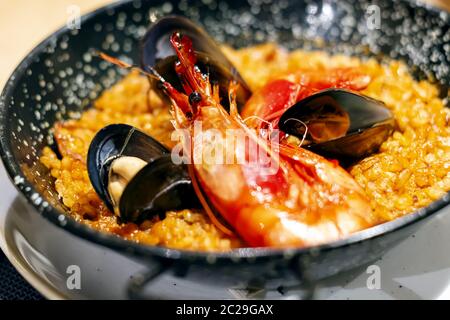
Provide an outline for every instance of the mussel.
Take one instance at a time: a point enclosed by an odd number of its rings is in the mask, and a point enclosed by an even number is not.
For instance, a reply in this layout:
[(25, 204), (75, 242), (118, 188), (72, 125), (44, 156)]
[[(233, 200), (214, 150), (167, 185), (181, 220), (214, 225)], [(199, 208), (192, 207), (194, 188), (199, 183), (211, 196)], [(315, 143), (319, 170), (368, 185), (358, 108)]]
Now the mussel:
[[(229, 104), (228, 99), (228, 88), (231, 80), (236, 81), (240, 85), (237, 94), (237, 102), (238, 108), (243, 106), (251, 95), (251, 91), (249, 87), (233, 65), (226, 57), (216, 43), (207, 33), (207, 32), (193, 22), (186, 18), (173, 15), (162, 18), (154, 23), (149, 29), (143, 38), (141, 45), (141, 66), (145, 71), (150, 72), (150, 67), (152, 67), (166, 80), (174, 86), (177, 90), (182, 91), (182, 85), (175, 71), (174, 65), (178, 59), (172, 46), (169, 40), (171, 35), (175, 32), (180, 32), (182, 35), (187, 36), (192, 40), (195, 50), (197, 58), (197, 65), (203, 73), (208, 74), (211, 82), (218, 84), (222, 105), (227, 108)], [(149, 78), (151, 83), (154, 88), (158, 88), (158, 82), (152, 78)], [(167, 99), (167, 95), (157, 89), (163, 99)]]
[(140, 222), (154, 215), (160, 215), (169, 210), (198, 207), (198, 201), (185, 165), (178, 165), (173, 162), (169, 150), (156, 140), (135, 128), (125, 124), (114, 124), (105, 127), (98, 132), (92, 141), (88, 152), (87, 163), (88, 171), (91, 182), (95, 190), (107, 207), (124, 221)]
[(363, 157), (377, 151), (382, 143), (388, 138), (393, 131), (395, 124), (393, 115), (383, 102), (343, 89), (327, 89), (310, 96), (300, 101), (285, 111), (279, 121), (279, 129), (303, 140), (302, 146), (325, 156), (341, 159), (354, 159)]

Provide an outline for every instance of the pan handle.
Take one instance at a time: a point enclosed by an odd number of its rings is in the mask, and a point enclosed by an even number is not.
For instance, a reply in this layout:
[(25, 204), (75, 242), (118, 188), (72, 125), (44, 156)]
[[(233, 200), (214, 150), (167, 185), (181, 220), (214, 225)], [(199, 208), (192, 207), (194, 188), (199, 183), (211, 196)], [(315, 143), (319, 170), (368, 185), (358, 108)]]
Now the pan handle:
[[(167, 259), (157, 259), (151, 268), (135, 274), (128, 282), (126, 286), (126, 291), (129, 299), (138, 300), (146, 300), (158, 297), (152, 297), (145, 293), (145, 289), (156, 279), (163, 274), (170, 271), (173, 272), (179, 276), (185, 276), (189, 269), (186, 265), (175, 267), (174, 261)], [(316, 287), (316, 283), (312, 278), (308, 270), (310, 270), (310, 265), (309, 261), (301, 258), (295, 259), (291, 262), (291, 269), (300, 281), (302, 292), (301, 294), (288, 293), (284, 295), (283, 299), (292, 300), (310, 300), (314, 299)], [(281, 291), (286, 289), (280, 288), (277, 290)]]
[(154, 280), (163, 274), (171, 270), (173, 265), (173, 261), (165, 259), (154, 260), (154, 265), (149, 269), (147, 269), (132, 276), (132, 278), (127, 282), (126, 289), (127, 295), (129, 299), (138, 300), (145, 300), (152, 299), (152, 297), (145, 294), (145, 288)]
[(296, 276), (300, 282), (302, 290), (303, 291), (301, 295), (294, 294), (288, 295), (284, 298), (287, 299), (314, 300), (317, 285), (317, 281), (314, 280), (310, 273), (311, 267), (311, 263), (309, 259), (305, 257), (300, 257), (297, 259), (292, 259), (291, 269)]

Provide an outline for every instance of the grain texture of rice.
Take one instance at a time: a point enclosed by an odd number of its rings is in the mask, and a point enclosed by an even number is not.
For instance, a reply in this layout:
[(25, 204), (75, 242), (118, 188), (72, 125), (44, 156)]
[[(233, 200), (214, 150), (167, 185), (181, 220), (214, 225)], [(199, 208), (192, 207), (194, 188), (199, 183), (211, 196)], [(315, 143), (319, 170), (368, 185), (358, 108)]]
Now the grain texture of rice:
[[(395, 116), (397, 128), (391, 137), (385, 141), (378, 152), (354, 164), (349, 171), (365, 191), (370, 200), (373, 211), (380, 218), (380, 222), (395, 219), (427, 205), (441, 197), (450, 190), (450, 113), (438, 96), (438, 89), (427, 81), (416, 82), (401, 62), (392, 61), (383, 65), (374, 60), (362, 60), (353, 57), (331, 56), (323, 52), (306, 52), (301, 50), (286, 52), (272, 43), (238, 50), (223, 47), (226, 53), (253, 90), (260, 88), (268, 81), (298, 69), (326, 70), (331, 67), (356, 67), (371, 76), (371, 83), (362, 93), (386, 103)], [(91, 186), (86, 167), (86, 156), (90, 142), (98, 130), (111, 123), (126, 123), (134, 126), (153, 136), (170, 148), (176, 143), (169, 138), (173, 129), (170, 122), (171, 116), (168, 108), (149, 87), (147, 79), (134, 71), (112, 87), (105, 91), (92, 108), (84, 112), (80, 119), (55, 124), (54, 132), (62, 158), (58, 159), (55, 153), (48, 147), (43, 150), (41, 161), (50, 171), (55, 180), (55, 187), (63, 202), (69, 209), (72, 216), (98, 230), (116, 234), (130, 240), (146, 244), (196, 250), (225, 250), (244, 245), (237, 239), (224, 235), (209, 220), (203, 212), (194, 210), (183, 210), (179, 212), (168, 212), (163, 220), (156, 218), (138, 225), (131, 223), (120, 223), (114, 215), (108, 211)]]

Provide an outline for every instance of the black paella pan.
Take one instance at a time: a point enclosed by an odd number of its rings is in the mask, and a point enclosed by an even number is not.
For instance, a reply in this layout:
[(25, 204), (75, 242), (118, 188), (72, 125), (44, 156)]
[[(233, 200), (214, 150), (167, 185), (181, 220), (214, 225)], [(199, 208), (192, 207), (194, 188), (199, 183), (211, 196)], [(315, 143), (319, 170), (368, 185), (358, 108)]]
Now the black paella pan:
[[(136, 244), (112, 235), (100, 233), (66, 216), (49, 173), (38, 160), (42, 149), (53, 141), (50, 129), (55, 121), (67, 118), (88, 107), (97, 96), (122, 76), (121, 71), (95, 57), (96, 50), (100, 49), (113, 54), (139, 61), (139, 41), (152, 21), (164, 15), (173, 14), (184, 15), (199, 23), (217, 40), (238, 47), (254, 43), (275, 41), (288, 48), (317, 48), (354, 55), (383, 57), (402, 59), (408, 63), (417, 78), (432, 77), (440, 86), (443, 98), (447, 97), (450, 83), (450, 14), (412, 1), (390, 1), (386, 0), (364, 1), (345, 0), (341, 1), (277, 1), (269, 6), (257, 0), (239, 2), (125, 1), (102, 8), (83, 17), (80, 29), (62, 28), (41, 43), (24, 59), (11, 76), (0, 98), (0, 149), (2, 160), (15, 186), (42, 215), (60, 227), (81, 237), (147, 262), (149, 271), (130, 283), (129, 292), (132, 297), (141, 297), (143, 287), (163, 272), (174, 272), (179, 276), (189, 276), (189, 266), (195, 264), (205, 265), (213, 272), (219, 272), (232, 280), (238, 274), (250, 283), (257, 282), (260, 286), (272, 279), (285, 279), (294, 283), (303, 283), (308, 289), (318, 280), (368, 263), (378, 258), (388, 249), (412, 233), (428, 218), (450, 203), (450, 194), (416, 212), (398, 219), (366, 230), (343, 240), (313, 248), (284, 250), (243, 248), (224, 253), (208, 253), (178, 250)], [(375, 29), (367, 24), (369, 5), (377, 5), (381, 13), (381, 23)], [(325, 40), (325, 46), (318, 42), (317, 37)]]

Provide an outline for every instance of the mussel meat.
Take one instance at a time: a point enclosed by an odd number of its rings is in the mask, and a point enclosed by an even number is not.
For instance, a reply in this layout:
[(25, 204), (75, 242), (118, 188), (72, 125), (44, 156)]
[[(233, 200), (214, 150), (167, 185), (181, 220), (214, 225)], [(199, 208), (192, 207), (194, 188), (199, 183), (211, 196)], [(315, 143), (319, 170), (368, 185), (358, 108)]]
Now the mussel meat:
[(124, 221), (140, 222), (154, 215), (163, 214), (169, 210), (198, 207), (198, 201), (185, 165), (178, 165), (173, 162), (169, 150), (156, 140), (135, 128), (125, 124), (112, 124), (99, 131), (92, 141), (88, 152), (87, 163), (89, 176), (94, 189), (109, 209)]
[(328, 157), (353, 159), (363, 157), (377, 151), (382, 143), (388, 138), (393, 131), (395, 122), (392, 114), (383, 102), (343, 89), (327, 89), (305, 98), (286, 110), (280, 118), (279, 125), (280, 130), (304, 140), (301, 146)]
[[(203, 73), (208, 75), (211, 83), (219, 85), (219, 95), (224, 106), (228, 108), (228, 87), (232, 79), (240, 85), (237, 93), (237, 101), (238, 107), (242, 107), (251, 95), (251, 91), (249, 87), (233, 65), (226, 57), (216, 43), (207, 33), (207, 32), (193, 22), (186, 18), (174, 15), (162, 18), (154, 23), (149, 29), (143, 39), (141, 45), (141, 65), (144, 71), (150, 72), (150, 67), (153, 67), (165, 80), (169, 82), (178, 90), (182, 90), (182, 84), (176, 72), (174, 67), (178, 59), (172, 46), (169, 40), (171, 35), (175, 32), (179, 32), (191, 39), (196, 52), (197, 66), (201, 69)], [(149, 77), (152, 87), (158, 88), (159, 82)], [(161, 90), (156, 90), (164, 100), (168, 98)]]

